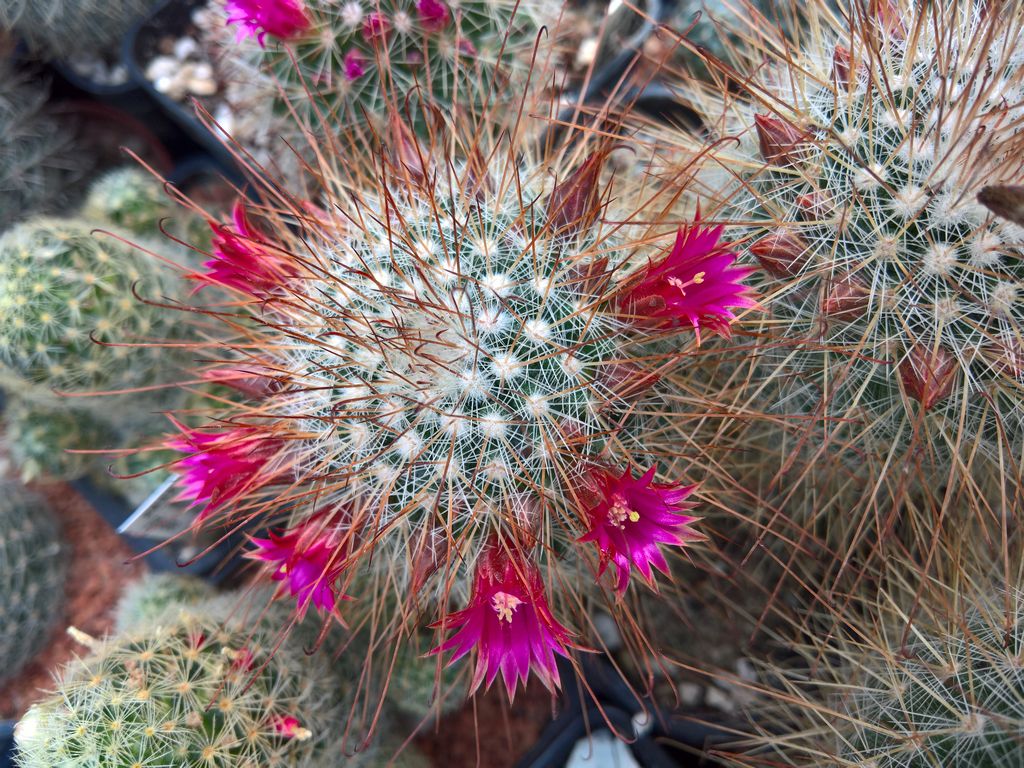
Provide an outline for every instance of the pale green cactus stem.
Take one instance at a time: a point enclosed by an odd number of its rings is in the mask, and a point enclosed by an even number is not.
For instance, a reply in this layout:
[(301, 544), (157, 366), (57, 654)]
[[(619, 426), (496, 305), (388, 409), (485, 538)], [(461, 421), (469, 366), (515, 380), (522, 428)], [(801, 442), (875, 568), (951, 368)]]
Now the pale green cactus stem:
[(57, 522), (45, 499), (11, 480), (0, 480), (0, 660), (0, 682), (16, 674), (31, 657), (44, 646), (48, 634), (60, 616), (63, 608), (66, 554)]

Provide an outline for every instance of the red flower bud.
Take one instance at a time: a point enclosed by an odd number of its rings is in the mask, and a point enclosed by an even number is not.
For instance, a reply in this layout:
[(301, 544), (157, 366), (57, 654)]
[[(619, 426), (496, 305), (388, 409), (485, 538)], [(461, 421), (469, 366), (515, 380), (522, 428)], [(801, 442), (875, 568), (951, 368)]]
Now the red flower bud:
[(450, 543), (447, 533), (441, 527), (431, 527), (415, 544), (410, 543), (410, 553), (411, 571), (409, 587), (409, 594), (410, 600), (414, 600), (426, 582), (448, 559)]
[(365, 40), (372, 43), (385, 40), (389, 31), (391, 26), (389, 20), (384, 14), (377, 12), (372, 12), (365, 17), (362, 33)]
[(898, 40), (905, 39), (907, 30), (898, 5), (894, 0), (871, 0), (869, 7), (869, 13), (878, 23), (882, 30)]
[(844, 87), (848, 85), (850, 81), (851, 61), (851, 55), (850, 50), (838, 44), (833, 52), (832, 72), (834, 81), (838, 87)]
[(548, 198), (547, 211), (552, 232), (567, 230), (575, 232), (588, 228), (595, 222), (600, 211), (598, 182), (603, 164), (608, 155), (607, 149), (591, 154), (571, 175), (556, 186)]
[(761, 154), (766, 161), (780, 165), (788, 165), (800, 160), (801, 146), (805, 144), (808, 135), (806, 131), (802, 131), (782, 119), (758, 113), (755, 117), (756, 130), (758, 135)]
[(918, 343), (910, 349), (907, 355), (899, 364), (898, 371), (906, 394), (920, 402), (925, 410), (929, 410), (936, 404), (950, 395), (957, 377), (958, 363), (955, 357), (944, 347)]
[(751, 245), (749, 250), (758, 260), (762, 266), (768, 273), (777, 278), (795, 277), (802, 272), (809, 258), (809, 248), (806, 242), (797, 235), (783, 231), (764, 236)]
[(601, 367), (597, 377), (597, 382), (615, 396), (608, 401), (608, 406), (618, 405), (617, 401), (627, 400), (638, 398), (658, 383), (660, 377), (657, 373), (645, 369), (634, 363), (611, 363)]
[(389, 121), (388, 131), (390, 138), (390, 153), (394, 167), (403, 175), (408, 176), (411, 181), (418, 183), (424, 183), (430, 174), (430, 160), (426, 149), (420, 145), (411, 129), (398, 116), (393, 114)]
[(851, 273), (833, 278), (829, 285), (821, 306), (821, 312), (829, 318), (847, 320), (853, 320), (862, 315), (869, 305), (871, 292), (869, 286), (865, 282)]
[(977, 200), (995, 215), (1008, 220), (1020, 226), (1024, 226), (1024, 186), (986, 186), (981, 189), (977, 196)]
[(796, 204), (801, 211), (802, 217), (806, 220), (814, 221), (825, 219), (832, 213), (833, 209), (831, 198), (824, 192), (817, 191), (798, 195), (795, 200)]

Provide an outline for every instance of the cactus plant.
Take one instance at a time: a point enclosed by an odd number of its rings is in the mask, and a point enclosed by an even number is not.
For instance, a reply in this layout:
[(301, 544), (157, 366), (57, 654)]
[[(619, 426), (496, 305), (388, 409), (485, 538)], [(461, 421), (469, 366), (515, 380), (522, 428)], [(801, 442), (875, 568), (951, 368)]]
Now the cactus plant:
[(974, 198), (983, 186), (1018, 176), (1024, 61), (1015, 42), (1024, 26), (1024, 12), (1018, 2), (998, 5), (960, 0), (923, 4), (900, 0), (856, 0), (850, 6), (850, 24), (818, 0), (803, 13), (808, 27), (792, 47), (777, 40), (781, 33), (766, 30), (750, 52), (751, 61), (770, 61), (749, 85), (753, 97), (724, 100), (708, 86), (682, 86), (716, 138), (735, 137), (713, 146), (718, 171), (704, 178), (708, 193), (723, 201), (722, 212), (746, 241), (748, 258), (762, 267), (760, 285), (773, 310), (763, 329), (771, 341), (763, 347), (763, 390), (785, 414), (797, 416), (837, 452), (861, 464), (865, 455), (924, 469), (926, 485), (951, 474), (967, 478), (984, 459), (1019, 455), (1024, 433), (1019, 337), (1024, 313), (1020, 300), (1022, 231), (990, 215)]
[(127, 586), (118, 602), (116, 613), (116, 627), (119, 634), (147, 624), (175, 619), (181, 609), (195, 606), (213, 597), (215, 591), (211, 585), (201, 579), (183, 574), (169, 573), (145, 574), (140, 580)]
[[(373, 625), (404, 633), (428, 614), (453, 635), (433, 650), (460, 657), (477, 651), (471, 690), (501, 674), (510, 696), (534, 671), (548, 688), (558, 685), (554, 654), (567, 654), (574, 640), (556, 615), (584, 602), (579, 597), (613, 564), (619, 593), (629, 590), (631, 575), (649, 583), (667, 567), (660, 545), (683, 546), (698, 536), (687, 513), (693, 505), (667, 424), (682, 400), (667, 396), (636, 407), (698, 340), (729, 331), (734, 309), (752, 306), (733, 254), (714, 229), (652, 225), (635, 212), (658, 202), (627, 195), (631, 220), (604, 226), (601, 172), (608, 148), (550, 150), (543, 156), (504, 150), (488, 128), (465, 125), (441, 145), (419, 145), (407, 123), (392, 115), (382, 153), (346, 152), (346, 176), (326, 179), (330, 192), (319, 205), (297, 204), (283, 220), (271, 210), (241, 204), (230, 224), (220, 225), (206, 273), (197, 278), (232, 290), (231, 302), (210, 304), (214, 318), (230, 306), (230, 327), (246, 337), (226, 342), (222, 358), (205, 369), (207, 376), (233, 371), (247, 401), (211, 408), (206, 426), (184, 427), (169, 445), (179, 452), (180, 495), (197, 508), (197, 527), (219, 528), (243, 520), (284, 525), (255, 540), (251, 555), (303, 612), (314, 608), (326, 614), (380, 611), (386, 619)], [(362, 599), (343, 604), (344, 592), (355, 585)]]
[(18, 764), (24, 768), (77, 768), (172, 764), (178, 768), (284, 766), (295, 768), (337, 765), (340, 758), (341, 705), (347, 682), (334, 674), (323, 655), (307, 656), (300, 645), (286, 641), (278, 646), (277, 630), (242, 625), (237, 619), (224, 621), (205, 615), (200, 607), (182, 611), (176, 619), (138, 628), (94, 646), (90, 655), (69, 665), (62, 675), (56, 695), (37, 703), (17, 726)]
[(73, 480), (87, 475), (100, 464), (95, 455), (75, 451), (96, 451), (113, 447), (116, 439), (110, 425), (90, 412), (79, 409), (42, 406), (36, 403), (17, 399), (5, 410), (6, 438), (12, 462), (19, 471), (24, 482), (38, 479), (53, 480)]
[(47, 634), (61, 614), (64, 591), (65, 567), (64, 551), (57, 523), (47, 503), (43, 498), (14, 482), (3, 479), (0, 483), (0, 659), (4, 660), (0, 672), (0, 681), (16, 674), (35, 652), (40, 650)]
[[(318, 130), (322, 125), (378, 123), (387, 108), (415, 110), (423, 126), (419, 104), (428, 103), (447, 115), (465, 110), (479, 111), (486, 102), (509, 101), (514, 92), (509, 82), (524, 83), (529, 54), (542, 21), (542, 3), (496, 0), (447, 4), (444, 0), (387, 0), (383, 3), (279, 0), (273, 4), (232, 0), (227, 5), (227, 21), (253, 33), (256, 40), (223, 44), (221, 68), (227, 79), (259, 88), (249, 100), (240, 91), (235, 98), (255, 108), (268, 94), (278, 117), (295, 110), (304, 126)], [(276, 17), (289, 10), (287, 24)]]
[(845, 704), (848, 723), (838, 752), (852, 763), (888, 768), (928, 768), (939, 765), (949, 768), (996, 768), (1024, 763), (1024, 746), (1020, 739), (1024, 724), (1024, 602), (1019, 592), (1009, 596), (1010, 613), (992, 612), (990, 604), (969, 609), (961, 624), (942, 634), (923, 632), (905, 648), (866, 663), (864, 690), (852, 692)]
[(74, 392), (111, 390), (154, 384), (173, 361), (166, 351), (144, 346), (144, 342), (155, 335), (175, 335), (171, 326), (174, 316), (159, 307), (139, 305), (132, 291), (137, 290), (159, 299), (170, 293), (168, 281), (156, 260), (139, 253), (112, 236), (93, 233), (93, 226), (86, 221), (38, 218), (18, 225), (0, 237), (0, 362), (5, 386), (37, 399), (51, 399), (52, 390)]
[(136, 21), (152, 7), (150, 0), (114, 0), (100, 3), (87, 0), (6, 0), (0, 7), (0, 28), (13, 32), (35, 50), (44, 52), (55, 58), (67, 58), (84, 50), (102, 54), (118, 43)]
[(14, 71), (6, 61), (0, 61), (0, 233), (22, 218), (47, 210), (62, 199), (65, 185), (80, 167), (81, 160), (74, 158), (70, 150), (71, 135), (65, 132), (55, 119), (45, 114), (43, 109), (47, 99), (47, 88), (37, 83), (29, 83)]

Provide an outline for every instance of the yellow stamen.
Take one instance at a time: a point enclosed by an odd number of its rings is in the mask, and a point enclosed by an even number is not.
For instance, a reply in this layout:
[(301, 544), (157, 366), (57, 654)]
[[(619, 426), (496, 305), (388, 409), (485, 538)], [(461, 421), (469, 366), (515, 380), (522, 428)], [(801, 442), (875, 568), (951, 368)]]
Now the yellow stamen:
[(504, 592), (499, 592), (492, 596), (492, 606), (496, 613), (500, 621), (504, 620), (511, 624), (514, 612), (523, 601), (516, 597)]

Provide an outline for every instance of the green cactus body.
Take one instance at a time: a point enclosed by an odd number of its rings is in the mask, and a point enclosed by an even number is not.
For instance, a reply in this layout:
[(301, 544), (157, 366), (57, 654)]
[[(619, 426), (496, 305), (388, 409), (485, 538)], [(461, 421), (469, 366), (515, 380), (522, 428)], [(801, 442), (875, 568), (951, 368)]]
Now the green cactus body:
[(45, 500), (14, 482), (0, 480), (0, 659), (4, 660), (0, 672), (0, 681), (17, 673), (36, 651), (40, 650), (47, 634), (61, 613), (64, 592), (65, 568), (64, 554), (57, 523)]
[(1002, 768), (1024, 764), (1024, 620), (1024, 601), (1020, 592), (1012, 598), (1013, 607), (1007, 622), (972, 608), (962, 627), (958, 626), (949, 634), (925, 633), (906, 650), (865, 666), (866, 688), (852, 696), (847, 705), (847, 727), (841, 729), (840, 755), (852, 764), (884, 768)]
[(198, 612), (182, 611), (174, 621), (147, 625), (98, 645), (91, 655), (68, 666), (54, 696), (34, 706), (17, 727), (18, 763), (23, 768), (122, 768), (161, 766), (180, 768), (303, 768), (337, 766), (342, 758), (340, 736), (344, 731), (341, 705), (344, 682), (334, 676), (324, 655), (307, 656), (300, 645), (287, 641), (277, 648), (277, 632), (260, 623), (255, 627), (217, 620)]
[(376, 122), (388, 106), (415, 111), (422, 127), (423, 116), (416, 104), (428, 103), (447, 115), (463, 109), (478, 110), (486, 101), (492, 103), (514, 96), (510, 83), (524, 81), (529, 57), (540, 23), (540, 3), (535, 0), (517, 3), (509, 0), (476, 0), (447, 4), (441, 0), (386, 0), (382, 2), (312, 0), (305, 5), (310, 27), (289, 41), (267, 41), (264, 49), (254, 41), (228, 46), (226, 64), (230, 70), (271, 73), (270, 91), (281, 85), (285, 99), (276, 98), (276, 113), (287, 114), (293, 107), (306, 125), (315, 127), (340, 121), (344, 124)]
[(169, 293), (158, 261), (112, 237), (93, 233), (93, 226), (85, 221), (39, 218), (20, 224), (0, 237), (0, 362), (5, 386), (43, 400), (53, 391), (102, 391), (153, 384), (169, 363), (167, 351), (122, 344), (144, 342), (155, 335), (181, 338), (166, 311), (139, 302), (132, 290), (160, 299)]
[(418, 645), (413, 638), (402, 643), (388, 679), (387, 697), (389, 702), (395, 710), (411, 720), (413, 724), (422, 724), (429, 728), (438, 715), (445, 715), (459, 708), (465, 701), (464, 691), (459, 691), (458, 682), (460, 669), (445, 665), (440, 657), (433, 657), (434, 663), (426, 662), (423, 657), (435, 644), (433, 633), (420, 630), (418, 634), (421, 641)]
[(102, 462), (96, 455), (75, 452), (108, 449), (116, 445), (116, 439), (109, 425), (89, 412), (77, 409), (45, 407), (29, 401), (17, 400), (5, 410), (6, 436), (11, 459), (26, 483), (35, 480), (73, 480), (87, 475)]
[(864, 451), (902, 453), (913, 444), (926, 465), (948, 467), (952, 453), (998, 453), (1002, 442), (1018, 447), (1024, 435), (1024, 367), (1021, 344), (1024, 229), (992, 217), (974, 198), (982, 185), (1018, 179), (1024, 71), (1018, 40), (1024, 21), (1017, 3), (990, 13), (986, 3), (953, 1), (923, 6), (901, 0), (851, 32), (820, 8), (792, 63), (778, 55), (758, 86), (776, 111), (740, 100), (725, 106), (710, 90), (696, 99), (719, 134), (739, 138), (716, 149), (720, 163), (740, 185), (719, 178), (706, 183), (726, 189), (728, 219), (744, 222), (750, 253), (764, 267), (762, 287), (773, 313), (765, 328), (773, 336), (764, 371), (779, 387), (773, 399), (788, 413), (811, 414), (858, 462)]

